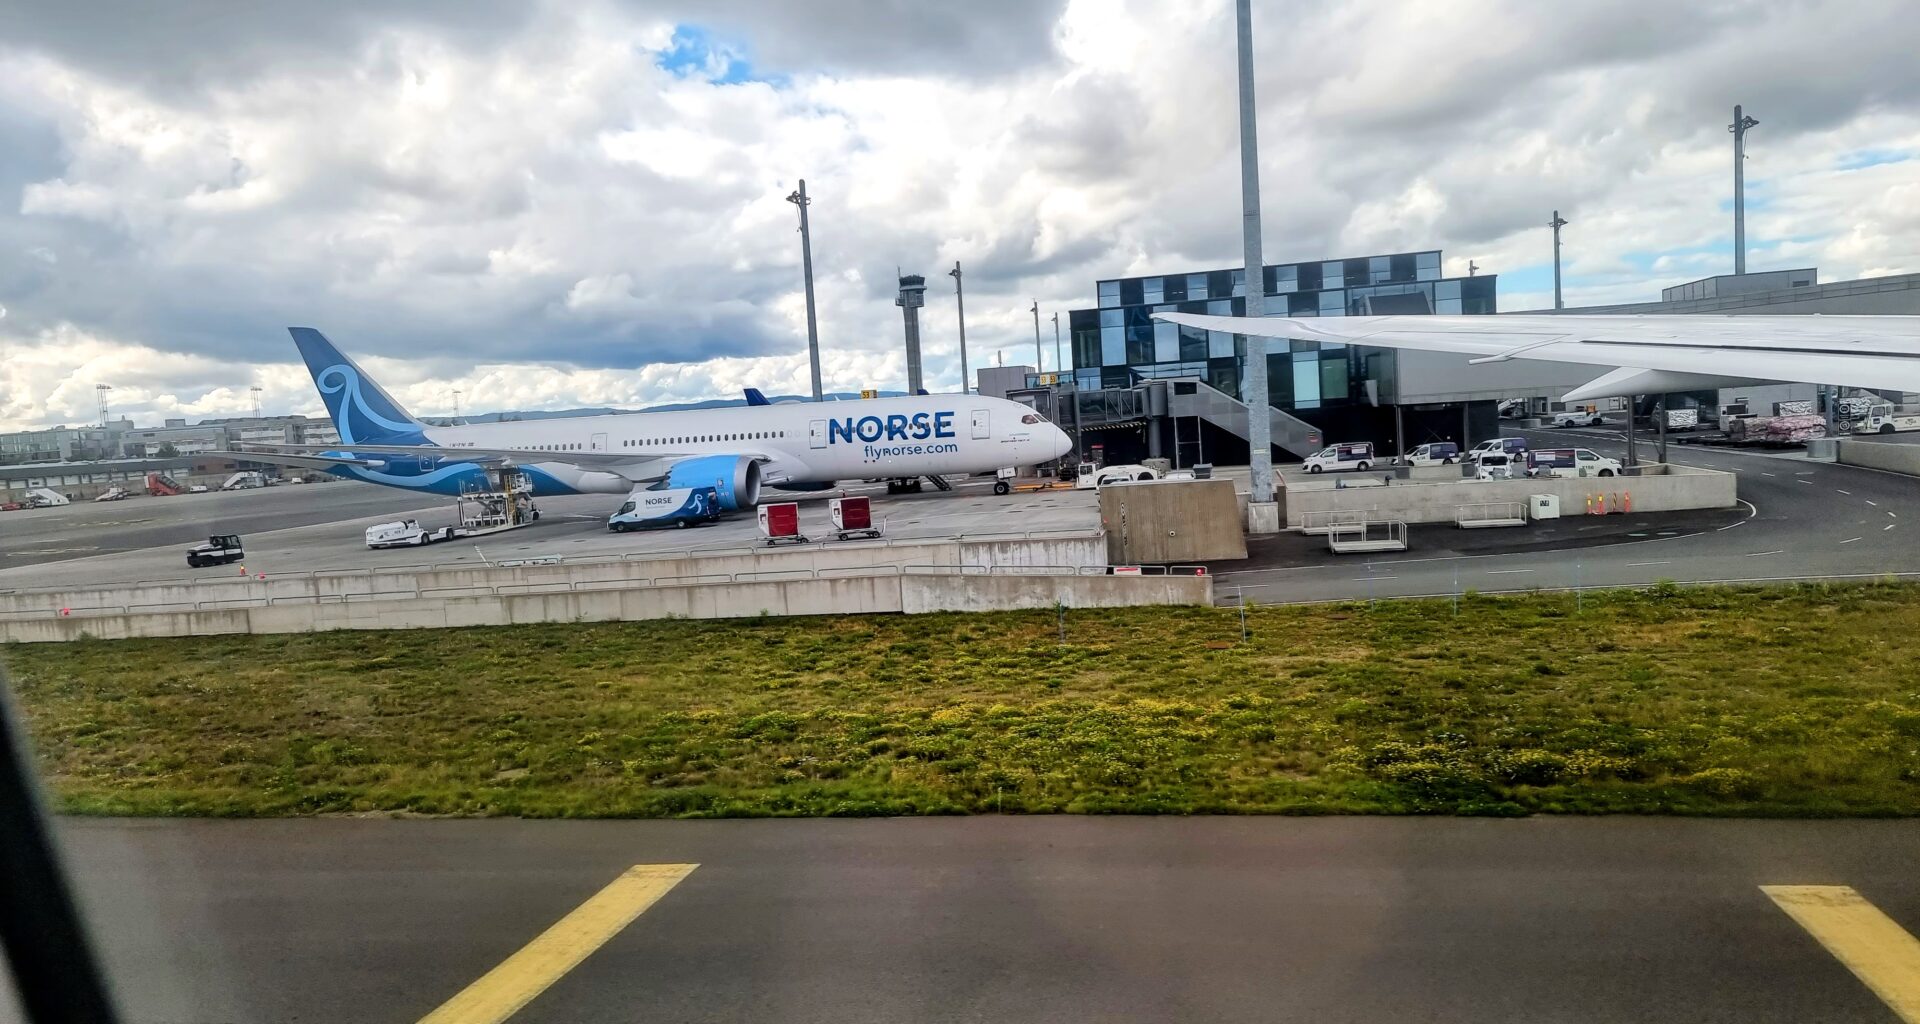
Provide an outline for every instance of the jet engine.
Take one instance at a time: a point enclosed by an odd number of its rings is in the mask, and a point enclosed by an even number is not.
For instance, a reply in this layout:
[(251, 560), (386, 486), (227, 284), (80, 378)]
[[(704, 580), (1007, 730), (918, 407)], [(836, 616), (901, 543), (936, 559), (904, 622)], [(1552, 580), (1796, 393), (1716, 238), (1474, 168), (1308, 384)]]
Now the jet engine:
[(716, 455), (683, 460), (673, 465), (664, 480), (654, 486), (658, 489), (694, 488), (712, 487), (717, 494), (722, 508), (729, 511), (751, 508), (757, 506), (762, 479), (761, 464), (753, 458), (744, 456)]

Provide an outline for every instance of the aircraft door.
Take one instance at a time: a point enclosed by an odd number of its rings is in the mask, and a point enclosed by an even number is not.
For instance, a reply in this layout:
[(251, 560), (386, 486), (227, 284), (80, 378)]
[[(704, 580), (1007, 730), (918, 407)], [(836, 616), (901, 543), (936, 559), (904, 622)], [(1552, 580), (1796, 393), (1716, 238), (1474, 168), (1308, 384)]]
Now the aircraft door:
[(596, 451), (604, 451), (608, 450), (608, 433), (596, 433), (591, 435), (590, 442), (590, 449)]
[(827, 447), (828, 439), (827, 420), (812, 420), (809, 426), (810, 449), (821, 449)]
[(991, 435), (990, 420), (990, 410), (982, 409), (972, 410), (972, 428), (971, 435), (973, 439), (990, 439)]

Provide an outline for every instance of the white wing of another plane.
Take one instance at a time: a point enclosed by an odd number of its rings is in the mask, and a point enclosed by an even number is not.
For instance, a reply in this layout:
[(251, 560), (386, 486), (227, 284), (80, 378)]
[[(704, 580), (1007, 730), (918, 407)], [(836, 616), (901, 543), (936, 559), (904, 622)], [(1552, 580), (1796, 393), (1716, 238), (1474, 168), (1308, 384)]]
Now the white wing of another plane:
[[(355, 454), (395, 454), (457, 462), (524, 464), (552, 463), (575, 466), (583, 470), (612, 473), (639, 482), (657, 479), (676, 461), (702, 456), (694, 453), (625, 452), (564, 450), (560, 451), (485, 447), (351, 443), (342, 442), (328, 445), (297, 445), (259, 444), (260, 454), (315, 453), (310, 455), (292, 454), (296, 458), (318, 458), (317, 453), (343, 451)], [(766, 461), (768, 457), (752, 453), (730, 453)], [(337, 464), (348, 460), (333, 457), (326, 460)]]
[(1161, 312), (1154, 319), (1207, 330), (1276, 338), (1469, 354), (1474, 364), (1521, 358), (1619, 368), (1567, 393), (1566, 400), (1661, 393), (1752, 381), (1781, 381), (1839, 385), (1878, 390), (1920, 391), (1920, 316), (1745, 315), (1504, 315), (1482, 316), (1405, 315), (1311, 318), (1265, 317), (1257, 318)]

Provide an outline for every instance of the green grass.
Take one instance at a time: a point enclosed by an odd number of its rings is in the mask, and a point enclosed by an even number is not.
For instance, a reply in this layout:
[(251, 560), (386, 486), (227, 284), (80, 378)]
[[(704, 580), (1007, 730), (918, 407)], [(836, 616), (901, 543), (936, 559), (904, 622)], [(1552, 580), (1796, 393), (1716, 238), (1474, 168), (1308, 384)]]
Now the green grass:
[(1610, 812), (1791, 815), (1910, 815), (1920, 810), (1920, 586), (1882, 584), (1588, 594), (1581, 611), (1564, 595), (1441, 601), (1256, 609), (1243, 646), (1236, 613), (1209, 609), (1069, 611), (1064, 645), (1053, 613), (689, 621), (14, 645), (2, 649), (54, 796), (72, 813), (235, 816), (373, 812), (526, 816), (835, 815), (1009, 812), (1447, 813)]

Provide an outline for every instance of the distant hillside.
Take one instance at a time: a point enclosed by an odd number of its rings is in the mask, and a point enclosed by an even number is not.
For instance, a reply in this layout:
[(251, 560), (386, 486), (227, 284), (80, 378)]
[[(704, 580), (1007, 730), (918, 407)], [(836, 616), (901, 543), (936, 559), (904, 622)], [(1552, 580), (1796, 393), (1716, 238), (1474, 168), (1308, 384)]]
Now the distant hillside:
[[(481, 423), (620, 414), (634, 412), (657, 412), (699, 410), (745, 406), (745, 398), (735, 399), (714, 399), (695, 402), (667, 404), (636, 409), (601, 407), (560, 410), (527, 410), (484, 413), (460, 418), (463, 423)], [(800, 402), (811, 401), (807, 396), (795, 395), (768, 396), (773, 403)], [(826, 401), (859, 400), (859, 393), (827, 393)], [(435, 425), (447, 425), (453, 422), (450, 417), (426, 417), (425, 422)], [(904, 392), (881, 391), (880, 397), (900, 397)]]

